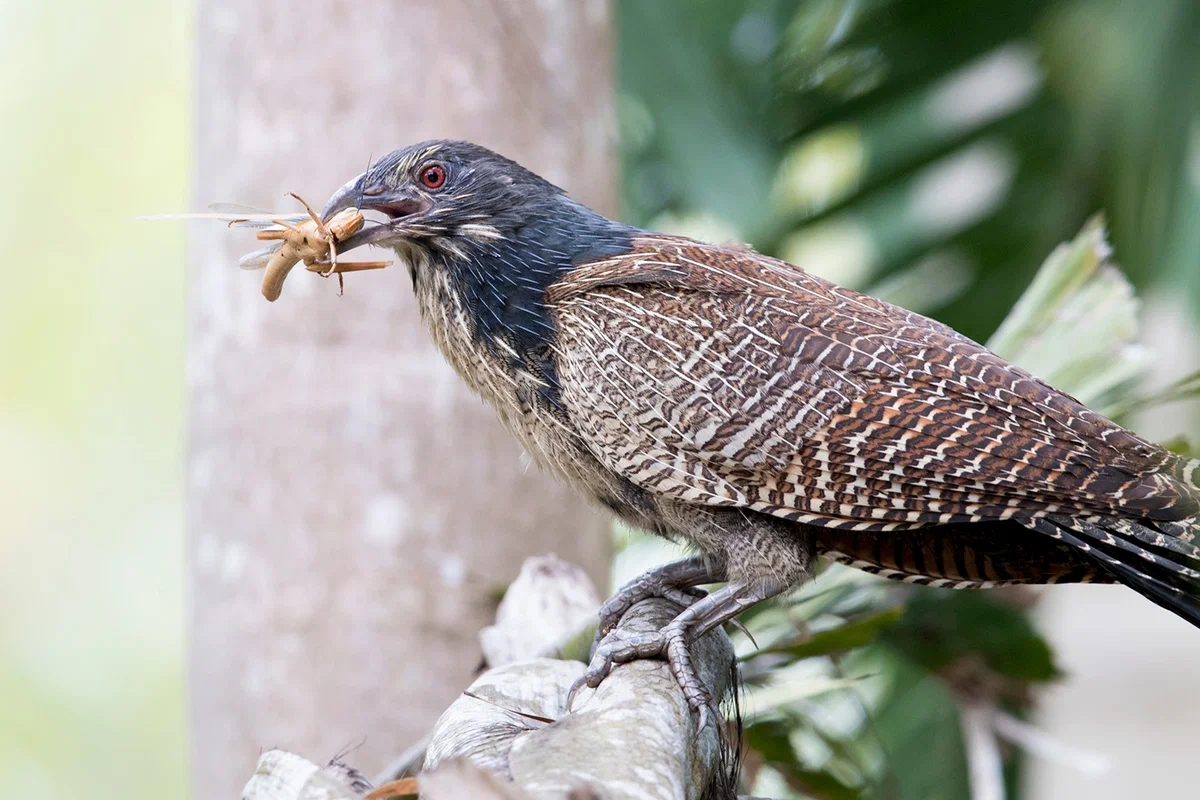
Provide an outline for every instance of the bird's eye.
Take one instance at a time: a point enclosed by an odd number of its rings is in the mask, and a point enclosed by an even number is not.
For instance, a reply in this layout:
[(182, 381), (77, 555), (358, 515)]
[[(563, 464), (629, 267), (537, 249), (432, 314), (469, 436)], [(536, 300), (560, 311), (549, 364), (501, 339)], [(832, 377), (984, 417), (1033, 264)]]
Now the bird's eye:
[(444, 184), (446, 177), (445, 169), (441, 165), (435, 164), (423, 166), (420, 172), (420, 181), (427, 189), (438, 189)]

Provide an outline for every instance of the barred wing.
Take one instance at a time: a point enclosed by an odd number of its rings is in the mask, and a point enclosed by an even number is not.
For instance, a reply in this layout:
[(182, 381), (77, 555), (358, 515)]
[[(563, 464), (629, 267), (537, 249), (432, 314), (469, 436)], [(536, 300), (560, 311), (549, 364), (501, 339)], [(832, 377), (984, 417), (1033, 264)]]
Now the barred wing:
[(648, 234), (627, 254), (583, 265), (553, 286), (546, 295), (560, 331), (557, 358), (565, 407), (598, 459), (631, 481), (662, 496), (699, 504), (745, 507), (820, 525), (875, 530), (1053, 514), (1181, 520), (1200, 513), (1200, 492), (1188, 483), (1192, 465), (1097, 415), (1079, 403), (939, 323), (823, 281), (791, 265), (743, 250)]

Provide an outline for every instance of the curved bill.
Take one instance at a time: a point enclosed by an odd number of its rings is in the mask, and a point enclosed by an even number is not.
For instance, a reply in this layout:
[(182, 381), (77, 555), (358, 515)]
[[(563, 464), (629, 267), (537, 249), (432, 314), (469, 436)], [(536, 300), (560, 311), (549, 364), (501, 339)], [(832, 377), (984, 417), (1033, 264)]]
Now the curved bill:
[(382, 222), (371, 220), (367, 226), (338, 244), (338, 253), (343, 253), (364, 245), (376, 243), (395, 236), (395, 223), (404, 216), (419, 209), (421, 204), (413, 198), (404, 196), (395, 196), (377, 186), (368, 186), (368, 173), (362, 173), (346, 183), (333, 194), (321, 212), (322, 219), (327, 220), (342, 210), (355, 207), (361, 210), (375, 210), (384, 212), (390, 219)]

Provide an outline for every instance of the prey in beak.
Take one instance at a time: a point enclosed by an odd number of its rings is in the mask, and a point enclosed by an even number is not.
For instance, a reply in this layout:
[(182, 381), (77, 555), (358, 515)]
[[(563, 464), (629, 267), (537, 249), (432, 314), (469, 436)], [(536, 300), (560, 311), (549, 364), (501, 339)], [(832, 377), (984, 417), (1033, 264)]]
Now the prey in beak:
[(385, 244), (390, 240), (405, 236), (406, 221), (430, 208), (429, 198), (421, 197), (403, 187), (389, 187), (386, 174), (376, 168), (363, 173), (347, 182), (334, 193), (321, 212), (321, 219), (327, 221), (346, 209), (356, 208), (362, 211), (376, 211), (387, 217), (384, 221), (369, 220), (363, 228), (339, 244), (339, 251), (344, 252), (369, 244)]

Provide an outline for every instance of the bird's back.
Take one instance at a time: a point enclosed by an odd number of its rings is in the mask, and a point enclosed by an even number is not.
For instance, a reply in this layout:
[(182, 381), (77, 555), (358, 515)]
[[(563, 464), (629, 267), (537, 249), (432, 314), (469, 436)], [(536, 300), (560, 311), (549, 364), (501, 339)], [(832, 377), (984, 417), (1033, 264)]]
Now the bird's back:
[[(582, 265), (549, 287), (546, 295), (558, 329), (557, 361), (564, 405), (591, 450), (608, 468), (658, 497), (704, 506), (740, 508), (830, 530), (868, 534), (945, 529), (949, 526), (1010, 523), (1010, 532), (1034, 527), (1074, 553), (1062, 536), (1124, 555), (1136, 549), (1144, 567), (1160, 557), (1183, 559), (1187, 575), (1164, 566), (1171, 584), (1190, 581), (1196, 553), (1189, 543), (1200, 511), (1199, 466), (1140, 438), (940, 323), (824, 281), (793, 266), (746, 250), (648, 234), (635, 238), (632, 251)], [(1076, 527), (1064, 532), (1058, 519)]]
[(1200, 514), (1200, 492), (1187, 479), (1188, 463), (1094, 413), (1078, 402), (939, 323), (819, 279), (783, 262), (744, 251), (664, 237), (644, 237), (632, 253), (586, 265), (549, 290), (560, 330), (560, 371), (578, 422), (609, 464), (639, 484), (686, 501), (746, 507), (834, 527), (878, 529), (999, 519), (1040, 511), (1108, 514), (1175, 521)]

